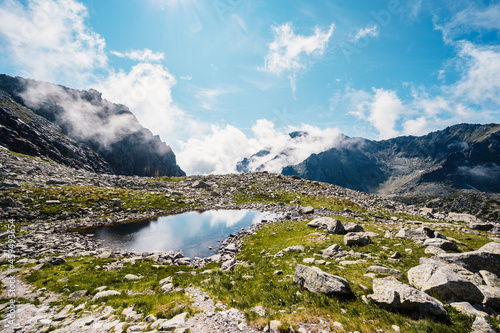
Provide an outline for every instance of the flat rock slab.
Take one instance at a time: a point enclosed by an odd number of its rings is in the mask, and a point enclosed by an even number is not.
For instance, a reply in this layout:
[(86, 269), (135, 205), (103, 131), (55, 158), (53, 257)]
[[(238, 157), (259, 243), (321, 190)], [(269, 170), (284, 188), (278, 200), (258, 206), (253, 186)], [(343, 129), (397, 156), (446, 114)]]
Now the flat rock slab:
[(405, 276), (404, 275), (401, 271), (381, 266), (370, 266), (366, 271), (366, 273), (374, 273), (380, 275), (389, 275), (401, 278)]
[(327, 273), (318, 268), (313, 266), (311, 267), (297, 264), (293, 280), (297, 285), (314, 293), (321, 293), (330, 296), (337, 296), (352, 297), (352, 292), (348, 281), (344, 278)]
[(447, 313), (441, 302), (425, 293), (398, 281), (392, 277), (388, 277), (380, 279), (373, 279), (373, 288), (374, 294), (369, 295), (368, 297), (378, 304), (395, 310), (400, 310), (408, 312), (416, 312), (423, 316), (440, 317), (445, 316)]

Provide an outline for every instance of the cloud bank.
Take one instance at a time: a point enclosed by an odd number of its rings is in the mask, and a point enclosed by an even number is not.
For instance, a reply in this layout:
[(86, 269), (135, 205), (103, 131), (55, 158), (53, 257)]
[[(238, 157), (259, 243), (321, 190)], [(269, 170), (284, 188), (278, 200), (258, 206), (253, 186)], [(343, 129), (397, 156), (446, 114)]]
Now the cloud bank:
[[(273, 122), (263, 119), (259, 119), (252, 128), (252, 135), (248, 136), (240, 130), (231, 125), (221, 126), (213, 125), (209, 134), (201, 138), (191, 138), (182, 144), (182, 150), (177, 156), (178, 162), (188, 174), (215, 174), (236, 173), (236, 164), (245, 157), (249, 157), (261, 150), (268, 150), (270, 154), (254, 159), (249, 167), (254, 171), (263, 164), (265, 165), (263, 170), (278, 173), (286, 166), (299, 163), (314, 153), (318, 153), (338, 145), (341, 134), (338, 129), (321, 129), (308, 125), (303, 125), (299, 128), (295, 127), (289, 127), (284, 131), (275, 130)], [(308, 135), (291, 138), (288, 133), (297, 131), (307, 132)]]

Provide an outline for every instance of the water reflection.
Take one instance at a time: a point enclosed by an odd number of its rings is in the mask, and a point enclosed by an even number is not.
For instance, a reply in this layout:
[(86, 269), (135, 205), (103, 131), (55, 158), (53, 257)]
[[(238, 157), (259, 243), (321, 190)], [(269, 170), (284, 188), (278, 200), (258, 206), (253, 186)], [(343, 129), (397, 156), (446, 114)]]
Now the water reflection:
[(277, 217), (276, 214), (247, 210), (216, 210), (201, 212), (189, 212), (176, 215), (167, 216), (148, 221), (129, 223), (96, 229), (91, 233), (95, 234), (96, 238), (104, 240), (104, 245), (111, 248), (121, 248), (132, 251), (139, 252), (182, 250), (187, 257), (210, 256), (213, 252), (209, 250), (209, 246), (218, 247), (218, 241), (226, 238), (232, 233), (237, 233), (239, 229), (248, 227), (263, 220), (267, 220)]

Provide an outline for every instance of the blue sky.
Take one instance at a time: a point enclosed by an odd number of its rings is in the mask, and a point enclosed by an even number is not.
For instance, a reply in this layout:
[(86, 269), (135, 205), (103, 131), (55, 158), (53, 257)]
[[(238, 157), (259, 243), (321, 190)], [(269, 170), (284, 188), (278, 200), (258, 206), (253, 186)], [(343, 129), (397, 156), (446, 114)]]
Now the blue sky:
[[(309, 155), (336, 146), (340, 133), (374, 139), (384, 139), (402, 135), (420, 135), (461, 122), (483, 123), (500, 122), (500, 1), (364, 0), (319, 0), (315, 1), (285, 0), (81, 0), (0, 0), (0, 72), (53, 82), (76, 88), (96, 88), (110, 101), (127, 105), (144, 125), (157, 134), (175, 150), (181, 167), (189, 173), (221, 173), (234, 171), (235, 162), (265, 147), (276, 153), (292, 147), (296, 156), (281, 163), (297, 163)], [(285, 133), (293, 130), (306, 130), (312, 135), (292, 143)]]

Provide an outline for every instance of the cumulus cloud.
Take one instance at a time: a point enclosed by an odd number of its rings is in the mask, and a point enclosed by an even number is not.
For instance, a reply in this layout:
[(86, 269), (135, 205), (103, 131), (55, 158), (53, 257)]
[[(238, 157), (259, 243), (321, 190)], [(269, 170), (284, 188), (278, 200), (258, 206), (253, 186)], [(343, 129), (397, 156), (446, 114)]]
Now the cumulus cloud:
[[(236, 172), (236, 166), (239, 161), (262, 150), (268, 150), (269, 154), (257, 157), (250, 162), (249, 169), (254, 172), (263, 164), (266, 171), (278, 173), (286, 166), (300, 163), (312, 154), (326, 150), (338, 144), (341, 137), (340, 131), (336, 129), (321, 129), (308, 125), (303, 125), (299, 128), (290, 126), (285, 132), (274, 129), (274, 123), (268, 120), (259, 119), (252, 128), (252, 136), (248, 136), (240, 130), (231, 125), (221, 126), (212, 126), (211, 133), (202, 138), (192, 138), (182, 144), (182, 150), (177, 156), (179, 163), (188, 174), (207, 174), (211, 173), (220, 174)], [(300, 130), (308, 134), (292, 138), (288, 133)]]
[(374, 26), (363, 28), (362, 28), (354, 35), (350, 37), (351, 41), (356, 42), (363, 39), (367, 37), (371, 37), (373, 38), (378, 37), (379, 33), (378, 28), (377, 30), (377, 25), (372, 25)]
[(400, 133), (395, 129), (396, 123), (403, 111), (403, 106), (401, 101), (394, 91), (389, 91), (382, 89), (374, 89), (375, 95), (372, 103), (370, 106), (370, 114), (368, 119), (379, 132), (379, 139), (386, 139), (397, 136)]
[(478, 104), (491, 101), (500, 106), (500, 46), (483, 46), (475, 45), (469, 42), (462, 42), (458, 56), (463, 69), (461, 79), (455, 84), (451, 85), (448, 89), (450, 94), (454, 95), (455, 98)]
[(120, 70), (112, 73), (104, 80), (96, 86), (96, 89), (102, 92), (104, 98), (116, 103), (120, 103), (128, 106), (134, 113), (142, 125), (149, 129), (156, 134), (160, 134), (161, 138), (168, 142), (179, 139), (188, 135), (196, 135), (203, 132), (202, 124), (193, 120), (188, 114), (177, 106), (173, 101), (171, 91), (173, 87), (177, 82), (174, 76), (161, 64), (139, 63), (128, 72)]
[(333, 23), (326, 32), (317, 26), (314, 30), (314, 34), (310, 36), (296, 35), (292, 23), (286, 23), (279, 26), (272, 26), (274, 36), (274, 40), (269, 45), (269, 51), (265, 58), (265, 66), (259, 69), (279, 76), (284, 73), (288, 73), (293, 92), (296, 88), (296, 78), (298, 71), (306, 68), (308, 59), (305, 57), (313, 55), (320, 56), (324, 53), (335, 26)]
[(110, 53), (121, 58), (126, 58), (137, 61), (146, 62), (156, 62), (160, 61), (164, 59), (164, 54), (161, 52), (153, 52), (153, 51), (149, 49), (145, 49), (143, 50), (137, 50), (129, 51), (124, 53), (117, 51), (110, 51)]
[(22, 74), (37, 79), (63, 83), (67, 83), (85, 85), (93, 76), (95, 71), (107, 67), (107, 57), (105, 53), (105, 42), (102, 37), (87, 26), (85, 22), (88, 15), (86, 7), (82, 4), (73, 0), (28, 0), (25, 6), (22, 1), (6, 0), (0, 4), (0, 34), (3, 38), (6, 47), (3, 51), (3, 57), (19, 68)]

